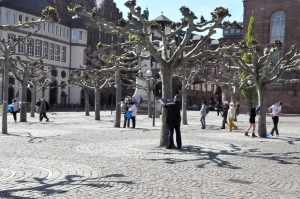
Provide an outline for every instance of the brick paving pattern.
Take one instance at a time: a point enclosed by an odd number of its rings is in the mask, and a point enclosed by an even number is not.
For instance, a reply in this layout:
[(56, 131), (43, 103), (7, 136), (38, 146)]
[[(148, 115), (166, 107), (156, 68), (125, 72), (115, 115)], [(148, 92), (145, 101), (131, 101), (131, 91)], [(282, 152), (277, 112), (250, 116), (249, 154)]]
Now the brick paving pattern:
[[(94, 121), (94, 113), (86, 117), (83, 112), (57, 112), (49, 113), (50, 122), (39, 122), (37, 117), (28, 117), (28, 123), (14, 123), (11, 115), (9, 115), (8, 122), (9, 135), (0, 135), (0, 198), (14, 198), (27, 199), (40, 198), (67, 199), (82, 198), (86, 199), (97, 198), (137, 199), (141, 198), (200, 199), (235, 199), (247, 198), (293, 199), (300, 198), (300, 154), (299, 116), (289, 117), (280, 117), (279, 127), (280, 137), (262, 138), (253, 138), (244, 136), (244, 131), (248, 124), (248, 116), (244, 114), (238, 117), (239, 130), (231, 132), (220, 129), (222, 117), (216, 116), (216, 112), (210, 112), (207, 117), (207, 129), (202, 129), (199, 120), (199, 112), (195, 111), (188, 112), (188, 125), (182, 126), (182, 135), (183, 145), (181, 150), (175, 149), (170, 150), (159, 147), (160, 129), (160, 119), (156, 119), (156, 127), (152, 127), (152, 119), (144, 115), (137, 115), (137, 129), (123, 128), (113, 128), (114, 117), (108, 112), (101, 112), (101, 121)], [(267, 117), (268, 129), (272, 126), (271, 118)]]

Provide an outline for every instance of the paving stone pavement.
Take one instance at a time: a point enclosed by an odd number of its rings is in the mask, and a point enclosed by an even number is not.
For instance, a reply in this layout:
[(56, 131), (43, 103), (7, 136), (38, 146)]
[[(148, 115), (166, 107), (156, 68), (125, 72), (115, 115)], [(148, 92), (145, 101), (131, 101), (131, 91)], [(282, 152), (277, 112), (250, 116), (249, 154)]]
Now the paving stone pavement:
[[(156, 118), (156, 126), (152, 127), (152, 119), (144, 115), (137, 116), (137, 129), (123, 128), (113, 128), (113, 115), (109, 112), (101, 112), (101, 121), (95, 121), (93, 111), (90, 116), (85, 116), (83, 112), (56, 112), (48, 113), (51, 122), (39, 122), (37, 117), (28, 117), (28, 123), (14, 123), (11, 114), (8, 119), (8, 135), (0, 134), (0, 198), (18, 198), (22, 199), (45, 198), (53, 199), (96, 198), (136, 199), (143, 198), (157, 199), (161, 198), (212, 199), (218, 198), (225, 199), (257, 198), (262, 199), (293, 199), (300, 198), (300, 153), (299, 116), (289, 117), (280, 117), (279, 127), (280, 137), (262, 138), (253, 138), (244, 136), (244, 132), (248, 124), (248, 116), (244, 114), (240, 115), (236, 123), (239, 127), (238, 131), (229, 132), (220, 128), (221, 118), (217, 116), (215, 112), (210, 112), (207, 117), (207, 129), (201, 129), (199, 119), (199, 111), (188, 111), (188, 125), (182, 126), (182, 134), (183, 146), (181, 150), (175, 149), (170, 150), (159, 147), (160, 130), (161, 120)], [(268, 127), (272, 126), (271, 118), (267, 117)]]

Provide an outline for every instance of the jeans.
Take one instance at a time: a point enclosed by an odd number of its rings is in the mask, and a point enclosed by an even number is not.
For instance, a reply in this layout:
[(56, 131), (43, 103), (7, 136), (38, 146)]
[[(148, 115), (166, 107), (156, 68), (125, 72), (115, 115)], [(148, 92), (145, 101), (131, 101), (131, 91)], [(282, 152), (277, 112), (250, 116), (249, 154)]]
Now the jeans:
[(272, 118), (274, 126), (271, 131), (270, 134), (273, 134), (275, 129), (276, 132), (276, 135), (279, 135), (278, 128), (279, 117), (277, 116), (276, 116), (272, 117)]
[(205, 118), (205, 116), (201, 116), (200, 120), (202, 127), (202, 129), (205, 129), (206, 125)]
[(125, 114), (124, 115), (124, 127), (123, 125), (124, 129), (126, 126), (126, 122), (127, 124), (128, 129), (130, 125), (130, 119), (127, 118)]
[(175, 147), (174, 146), (173, 138), (174, 130), (175, 130), (176, 135), (176, 139), (177, 147), (180, 148), (181, 148), (182, 144), (181, 138), (180, 125), (168, 125), (169, 129), (168, 130), (168, 146), (166, 147), (171, 148)]

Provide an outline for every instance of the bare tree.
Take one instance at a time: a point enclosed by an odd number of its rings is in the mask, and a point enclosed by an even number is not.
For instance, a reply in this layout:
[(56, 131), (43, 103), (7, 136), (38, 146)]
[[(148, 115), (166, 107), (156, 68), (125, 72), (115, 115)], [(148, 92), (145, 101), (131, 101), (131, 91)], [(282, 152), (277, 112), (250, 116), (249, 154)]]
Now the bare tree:
[(42, 92), (42, 96), (45, 96), (45, 92), (47, 88), (50, 88), (51, 82), (52, 84), (55, 80), (55, 78), (49, 76), (49, 74), (54, 68), (53, 66), (49, 66), (47, 70), (45, 70), (42, 68), (43, 69), (39, 71), (35, 71), (37, 72), (33, 74), (28, 83), (30, 91), (31, 91), (31, 107), (30, 116), (33, 117), (35, 116), (36, 106), (36, 93), (41, 90)]
[(77, 69), (73, 71), (72, 71), (68, 80), (70, 86), (71, 85), (76, 85), (86, 89), (89, 90), (93, 89), (95, 93), (95, 120), (100, 120), (100, 93), (102, 89), (106, 87), (106, 85), (111, 84), (111, 82), (113, 78), (113, 73), (111, 70), (105, 69), (86, 69), (83, 71), (79, 70), (81, 69)]
[[(7, 41), (3, 38), (0, 38), (0, 50), (1, 50), (3, 54), (1, 58), (0, 59), (3, 63), (4, 68), (3, 73), (3, 105), (2, 126), (2, 131), (3, 135), (8, 133), (7, 128), (7, 117), (8, 95), (8, 75), (10, 70), (11, 64), (11, 55), (12, 50), (22, 41), (19, 39), (15, 39), (12, 41)], [(2, 30), (8, 30), (13, 31), (23, 29), (28, 29), (33, 27), (37, 27), (40, 28), (40, 25), (46, 22), (53, 23), (57, 23), (59, 22), (57, 10), (52, 7), (48, 7), (43, 10), (42, 9), (41, 17), (36, 21), (28, 21), (21, 24), (15, 25), (1, 25), (0, 28)], [(29, 36), (35, 33), (37, 31), (33, 31), (28, 33), (27, 36)]]
[(27, 94), (28, 84), (31, 78), (36, 78), (42, 74), (43, 70), (43, 63), (42, 58), (39, 60), (35, 60), (25, 61), (23, 60), (18, 56), (17, 55), (16, 60), (10, 59), (10, 70), (14, 78), (18, 80), (21, 84), (22, 95), (21, 97), (20, 122), (27, 122)]
[(223, 92), (228, 94), (229, 96), (230, 94), (230, 101), (234, 103), (236, 100), (238, 94), (241, 87), (244, 82), (240, 77), (240, 71), (239, 67), (234, 66), (227, 64), (223, 64), (227, 62), (226, 61), (222, 63), (213, 63), (214, 65), (217, 64), (220, 66), (218, 73), (214, 74), (214, 73), (208, 76), (207, 79), (208, 82), (211, 83), (218, 85), (222, 90)]
[(177, 77), (181, 82), (182, 87), (180, 92), (182, 96), (182, 123), (183, 125), (187, 125), (188, 124), (187, 117), (187, 89), (192, 85), (195, 83), (195, 79), (200, 78), (201, 78), (200, 71), (201, 71), (203, 67), (201, 63), (197, 60), (193, 62), (189, 62), (185, 64), (180, 68), (177, 68), (175, 72), (174, 73), (174, 77)]
[[(157, 23), (153, 21), (148, 21), (146, 15), (141, 13), (141, 9), (138, 5), (136, 8), (136, 0), (128, 0), (125, 4), (129, 9), (128, 20), (120, 19), (118, 25), (104, 20), (98, 10), (94, 9), (92, 13), (88, 13), (79, 6), (75, 6), (74, 10), (76, 13), (91, 17), (102, 30), (108, 32), (113, 32), (121, 36), (129, 32), (131, 34), (135, 36), (135, 39), (130, 41), (132, 44), (137, 43), (145, 48), (157, 62), (159, 64), (162, 76), (162, 97), (167, 98), (172, 98), (172, 78), (175, 69), (183, 66), (189, 59), (196, 59), (197, 56), (201, 54), (204, 45), (212, 35), (216, 32), (215, 29), (227, 27), (231, 24), (228, 22), (222, 24), (223, 19), (227, 16), (230, 16), (228, 10), (221, 7), (216, 8), (212, 15), (212, 19), (208, 21), (201, 17), (200, 23), (193, 23), (197, 18), (194, 13), (184, 6), (180, 8), (180, 10), (183, 16), (182, 22), (175, 23), (171, 24), (172, 32), (167, 32)], [(167, 146), (167, 137), (166, 112), (163, 110), (162, 121), (162, 125), (160, 142), (160, 146)], [(196, 44), (190, 46), (190, 38), (195, 33), (203, 33), (207, 30), (207, 34)], [(183, 39), (176, 43), (175, 38), (179, 32), (184, 32)], [(161, 36), (157, 39), (153, 39), (152, 35), (155, 33)]]
[(108, 66), (107, 64), (107, 69), (111, 71), (114, 71), (114, 81), (116, 88), (116, 105), (115, 122), (114, 127), (120, 127), (121, 119), (121, 91), (122, 81), (121, 76), (122, 72), (129, 72), (134, 73), (139, 71), (139, 61), (137, 53), (136, 53), (132, 51), (127, 52), (120, 56), (102, 54), (101, 50), (97, 52), (98, 56), (98, 59), (104, 61), (104, 62), (109, 64)]
[[(278, 39), (273, 43), (264, 46), (260, 44), (255, 40), (252, 40), (252, 44), (249, 48), (243, 40), (241, 43), (236, 43), (229, 46), (225, 46), (216, 50), (216, 52), (221, 53), (225, 57), (229, 58), (238, 67), (248, 75), (244, 77), (244, 81), (251, 80), (254, 84), (258, 93), (258, 99), (261, 110), (259, 119), (258, 130), (260, 137), (266, 137), (267, 128), (266, 127), (266, 118), (267, 104), (265, 96), (266, 88), (267, 85), (280, 79), (282, 75), (285, 71), (299, 69), (300, 63), (300, 54), (298, 50), (295, 45), (291, 46), (290, 50), (280, 59), (276, 62), (274, 59), (275, 55), (282, 50), (282, 43)], [(244, 53), (251, 55), (251, 63), (247, 63), (237, 54), (242, 54)], [(260, 55), (263, 53), (261, 57)]]

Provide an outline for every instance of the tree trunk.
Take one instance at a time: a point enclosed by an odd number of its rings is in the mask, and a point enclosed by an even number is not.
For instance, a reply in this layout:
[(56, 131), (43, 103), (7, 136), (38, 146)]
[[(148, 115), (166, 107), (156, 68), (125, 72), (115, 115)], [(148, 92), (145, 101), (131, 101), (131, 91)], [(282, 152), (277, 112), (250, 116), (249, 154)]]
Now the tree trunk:
[(152, 112), (153, 108), (152, 110), (152, 103), (151, 96), (152, 92), (151, 83), (149, 79), (147, 81), (147, 88), (148, 102), (148, 118), (151, 118), (153, 113)]
[(120, 70), (121, 69), (117, 68), (115, 73), (115, 77), (116, 93), (116, 103), (115, 116), (115, 120), (114, 127), (120, 127), (121, 119), (121, 85)]
[(9, 63), (7, 59), (9, 56), (7, 51), (4, 56), (5, 58), (5, 62), (3, 74), (3, 106), (2, 123), (2, 134), (8, 134), (7, 126), (7, 122), (8, 104), (8, 91), (9, 75), (8, 77), (9, 69)]
[(22, 90), (21, 102), (20, 113), (20, 122), (27, 122), (27, 87), (28, 81), (25, 79), (23, 79), (22, 86), (21, 84)]
[(236, 101), (236, 87), (229, 89), (231, 90), (230, 94), (230, 98), (231, 102), (235, 103)]
[(186, 80), (184, 79), (182, 79), (182, 89), (181, 93), (182, 97), (182, 123), (183, 125), (187, 125), (188, 124), (187, 121), (187, 90), (185, 86), (186, 84)]
[[(172, 98), (172, 77), (173, 73), (172, 69), (167, 67), (168, 66), (161, 66), (162, 84), (162, 96), (164, 99), (171, 98)], [(164, 147), (167, 146), (168, 142), (168, 127), (166, 123), (167, 115), (167, 110), (164, 108), (163, 107), (162, 116), (161, 134), (160, 141), (160, 147)]]
[(42, 92), (42, 97), (46, 96), (45, 95), (46, 87), (44, 85), (41, 90)]
[(88, 116), (89, 116), (89, 112), (90, 108), (89, 103), (89, 91), (91, 90), (84, 88), (85, 102), (85, 115)]
[(265, 89), (266, 91), (265, 85), (259, 85), (257, 88), (259, 104), (260, 108), (260, 113), (258, 121), (258, 132), (259, 136), (264, 138), (268, 136), (266, 136), (267, 131), (266, 122), (266, 116), (267, 106), (265, 100)]
[(35, 80), (33, 83), (33, 87), (31, 91), (31, 112), (30, 117), (35, 117), (36, 105), (35, 107), (36, 101), (36, 83)]
[(96, 86), (95, 84), (95, 120), (100, 120), (100, 91), (97, 84)]

